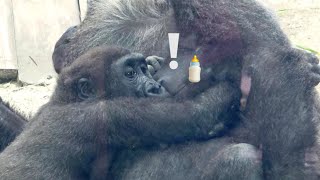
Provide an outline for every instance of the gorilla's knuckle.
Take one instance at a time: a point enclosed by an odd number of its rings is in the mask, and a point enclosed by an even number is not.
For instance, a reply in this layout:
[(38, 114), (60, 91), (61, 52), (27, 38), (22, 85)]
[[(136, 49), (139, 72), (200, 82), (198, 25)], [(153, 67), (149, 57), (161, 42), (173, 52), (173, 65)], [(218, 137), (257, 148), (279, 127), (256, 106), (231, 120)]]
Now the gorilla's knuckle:
[(233, 145), (227, 150), (230, 158), (235, 159), (238, 161), (249, 162), (259, 162), (261, 158), (259, 154), (259, 151), (252, 145), (245, 143), (241, 143)]

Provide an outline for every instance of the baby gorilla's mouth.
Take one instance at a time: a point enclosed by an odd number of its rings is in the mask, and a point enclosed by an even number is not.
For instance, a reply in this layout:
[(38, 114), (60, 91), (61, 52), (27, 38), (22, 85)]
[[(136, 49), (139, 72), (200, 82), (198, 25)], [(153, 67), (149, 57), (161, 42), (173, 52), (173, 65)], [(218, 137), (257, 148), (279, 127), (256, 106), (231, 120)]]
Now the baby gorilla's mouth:
[(159, 94), (161, 90), (160, 84), (158, 87), (154, 87), (150, 88), (147, 90), (147, 94)]
[(143, 93), (144, 91), (144, 96), (147, 97), (166, 97), (170, 94), (165, 90), (165, 88), (155, 81), (153, 82), (147, 82), (144, 84)]

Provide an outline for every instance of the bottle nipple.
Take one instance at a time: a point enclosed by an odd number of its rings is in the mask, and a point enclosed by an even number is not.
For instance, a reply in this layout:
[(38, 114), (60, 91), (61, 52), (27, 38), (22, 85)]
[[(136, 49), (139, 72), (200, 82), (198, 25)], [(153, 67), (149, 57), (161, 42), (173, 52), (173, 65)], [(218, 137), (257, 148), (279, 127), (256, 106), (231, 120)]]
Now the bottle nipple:
[(192, 60), (192, 62), (199, 62), (199, 60), (195, 54)]

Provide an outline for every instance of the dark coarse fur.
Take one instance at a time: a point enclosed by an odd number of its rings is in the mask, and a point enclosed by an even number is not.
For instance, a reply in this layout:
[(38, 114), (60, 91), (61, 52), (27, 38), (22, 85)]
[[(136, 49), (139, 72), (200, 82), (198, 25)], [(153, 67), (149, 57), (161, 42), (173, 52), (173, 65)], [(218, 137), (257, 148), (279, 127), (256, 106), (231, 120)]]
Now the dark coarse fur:
[[(240, 84), (239, 79), (244, 75), (252, 77), (252, 84), (247, 107), (243, 115), (243, 130), (235, 131), (241, 140), (235, 142), (248, 142), (258, 146), (262, 145), (263, 167), (263, 175), (265, 179), (305, 179), (303, 172), (303, 158), (305, 149), (313, 144), (315, 137), (315, 129), (312, 112), (314, 98), (313, 87), (318, 81), (318, 77), (316, 68), (317, 59), (311, 55), (292, 48), (288, 39), (271, 13), (254, 0), (176, 0), (172, 1), (160, 0), (94, 0), (89, 3), (88, 15), (81, 24), (68, 30), (57, 43), (53, 57), (55, 67), (58, 72), (87, 50), (93, 47), (103, 44), (114, 44), (148, 55), (158, 55), (166, 58), (170, 62), (167, 32), (180, 32), (180, 41), (178, 53), (179, 70), (173, 71), (166, 67), (159, 70), (155, 76), (166, 87), (169, 92), (183, 97), (183, 93), (196, 94), (204, 90), (212, 79), (220, 79), (215, 76), (214, 66), (229, 60), (241, 63), (234, 71), (242, 70), (242, 75), (229, 79), (231, 83)], [(227, 142), (219, 144), (215, 138), (203, 144), (195, 142), (187, 145), (180, 145), (172, 146), (164, 150), (160, 148), (152, 151), (130, 151), (124, 154), (112, 167), (114, 179), (260, 179), (255, 176), (261, 168), (255, 164), (252, 168), (252, 158), (257, 156), (256, 151), (247, 151), (249, 144), (241, 144), (234, 149), (234, 144)], [(188, 84), (186, 74), (189, 62), (195, 52), (199, 54), (202, 67), (202, 83), (196, 84)], [(217, 161), (218, 154), (228, 154), (228, 158), (220, 155)], [(244, 152), (253, 154), (247, 156)], [(218, 150), (215, 146), (221, 146)]]
[[(314, 174), (304, 174), (304, 157), (306, 153), (307, 147), (312, 147), (315, 141), (316, 129), (316, 123), (320, 122), (315, 114), (313, 109), (316, 102), (315, 89), (310, 86), (310, 77), (300, 75), (296, 72), (303, 72), (308, 73), (308, 65), (303, 61), (307, 59), (317, 62), (317, 58), (312, 58), (310, 54), (294, 49), (290, 49), (280, 46), (257, 48), (257, 53), (250, 55), (249, 59), (260, 59), (252, 65), (252, 88), (248, 100), (247, 107), (243, 114), (243, 123), (246, 130), (242, 131), (246, 136), (243, 138), (249, 138), (249, 142), (262, 147), (262, 157), (264, 176), (268, 179), (307, 179), (316, 178)], [(280, 61), (273, 61), (277, 59)]]
[[(195, 34), (197, 39), (197, 43), (211, 45), (212, 50), (218, 49), (217, 54), (220, 50), (220, 56), (225, 57), (231, 54), (246, 53), (241, 51), (253, 47), (262, 40), (283, 45), (288, 46), (289, 42), (272, 15), (259, 4), (253, 0), (243, 1), (220, 0), (216, 1), (200, 0), (173, 1), (173, 7), (164, 0), (139, 0), (135, 1), (127, 0), (95, 0), (90, 2), (88, 14), (83, 22), (77, 27), (72, 28), (56, 43), (56, 51), (53, 56), (54, 64), (57, 71), (59, 71), (65, 66), (73, 61), (77, 57), (93, 47), (103, 44), (112, 44), (121, 46), (136, 52), (140, 52), (146, 55), (158, 55), (164, 57), (169, 57), (168, 48), (168, 32), (179, 32), (183, 38), (191, 34)], [(80, 46), (76, 43), (85, 44), (87, 46)], [(66, 46), (70, 51), (63, 51)], [(188, 44), (180, 44), (180, 46), (187, 46)]]
[(27, 122), (23, 117), (12, 109), (9, 104), (5, 103), (0, 96), (0, 152), (13, 141), (16, 137), (16, 136), (20, 134), (24, 127)]
[[(57, 87), (49, 103), (43, 106), (18, 138), (0, 154), (0, 178), (7, 180), (39, 179), (54, 180), (59, 179), (63, 180), (70, 179), (99, 179), (107, 176), (109, 164), (113, 156), (125, 150), (148, 146), (176, 143), (188, 140), (199, 140), (207, 138), (224, 129), (225, 122), (221, 120), (220, 115), (233, 113), (228, 107), (237, 106), (240, 98), (239, 90), (227, 83), (222, 83), (204, 92), (193, 99), (180, 102), (172, 99), (162, 98), (137, 98), (120, 84), (124, 81), (123, 66), (130, 66), (137, 68), (135, 80), (129, 76), (136, 86), (144, 85), (146, 89), (150, 81), (154, 87), (162, 88), (149, 76), (146, 70), (143, 75), (138, 71), (141, 65), (147, 65), (141, 55), (131, 53), (127, 50), (116, 48), (108, 47), (94, 49), (77, 59), (73, 64), (62, 71), (59, 77)], [(102, 171), (98, 171), (98, 176), (95, 175), (95, 167), (99, 168), (104, 164)], [(228, 95), (221, 96), (224, 92)]]

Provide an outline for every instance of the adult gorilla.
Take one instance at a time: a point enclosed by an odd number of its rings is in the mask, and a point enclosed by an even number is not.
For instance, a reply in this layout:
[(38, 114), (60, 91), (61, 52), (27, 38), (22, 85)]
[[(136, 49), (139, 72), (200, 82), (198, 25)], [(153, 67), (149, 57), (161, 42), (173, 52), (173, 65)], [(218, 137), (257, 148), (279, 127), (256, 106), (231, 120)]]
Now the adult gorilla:
[[(234, 143), (226, 138), (215, 139), (204, 142), (194, 142), (149, 150), (141, 149), (126, 152), (120, 155), (111, 168), (113, 179), (260, 179), (262, 169), (264, 179), (307, 179), (303, 174), (304, 156), (306, 148), (312, 146), (315, 138), (315, 127), (312, 121), (314, 117), (312, 110), (314, 101), (313, 86), (319, 82), (319, 69), (315, 64), (319, 61), (314, 56), (292, 48), (290, 42), (281, 30), (278, 24), (267, 10), (254, 0), (186, 0), (182, 1), (150, 0), (91, 0), (89, 4), (87, 17), (79, 26), (69, 29), (57, 43), (53, 57), (55, 68), (58, 73), (90, 48), (104, 44), (109, 44), (121, 46), (136, 52), (141, 52), (147, 55), (155, 55), (167, 58), (166, 65), (170, 61), (167, 34), (171, 32), (179, 32), (181, 37), (178, 55), (179, 69), (171, 70), (166, 67), (159, 70), (154, 77), (166, 87), (170, 93), (182, 98), (187, 98), (205, 90), (217, 79), (230, 77), (229, 81), (241, 87), (244, 97), (248, 96), (248, 103), (243, 115), (241, 127), (231, 132), (241, 133), (241, 137)], [(200, 57), (203, 70), (201, 83), (191, 84), (187, 81), (187, 69), (192, 56), (196, 53)], [(220, 72), (215, 75), (215, 68), (225, 63), (243, 71), (235, 78), (227, 72)], [(262, 144), (262, 167), (255, 147), (248, 144), (236, 144), (240, 142), (252, 143), (257, 147)], [(256, 165), (252, 169), (252, 162), (256, 161)], [(245, 133), (244, 129), (251, 133)]]

